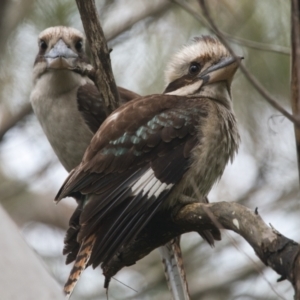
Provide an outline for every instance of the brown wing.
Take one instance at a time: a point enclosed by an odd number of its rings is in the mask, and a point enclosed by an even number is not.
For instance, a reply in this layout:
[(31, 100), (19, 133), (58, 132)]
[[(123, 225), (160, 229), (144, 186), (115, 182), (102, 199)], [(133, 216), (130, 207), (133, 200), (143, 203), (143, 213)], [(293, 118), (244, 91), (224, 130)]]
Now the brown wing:
[[(77, 95), (77, 100), (78, 110), (80, 111), (83, 118), (85, 122), (93, 133), (97, 131), (106, 118), (105, 107), (100, 95), (96, 86), (92, 84), (86, 84), (78, 88)], [(139, 95), (126, 89), (119, 87), (118, 89), (120, 97), (120, 104), (123, 104), (135, 98), (141, 97)]]
[(118, 87), (119, 94), (120, 98), (121, 104), (123, 104), (130, 101), (131, 100), (142, 97), (140, 95), (133, 92), (124, 88), (120, 87)]
[[(80, 232), (78, 238), (79, 242), (95, 233), (97, 237), (89, 263), (95, 267), (101, 263), (106, 263), (117, 253), (121, 246), (130, 242), (147, 223), (172, 191), (174, 186), (182, 177), (189, 167), (189, 159), (191, 151), (198, 141), (196, 137), (196, 126), (208, 116), (207, 109), (194, 100), (181, 97), (164, 95), (154, 95), (129, 102), (118, 109), (105, 121), (93, 139), (85, 155), (82, 163), (69, 176), (56, 197), (57, 200), (78, 192), (87, 195), (80, 218)], [(73, 260), (74, 255), (70, 252)]]

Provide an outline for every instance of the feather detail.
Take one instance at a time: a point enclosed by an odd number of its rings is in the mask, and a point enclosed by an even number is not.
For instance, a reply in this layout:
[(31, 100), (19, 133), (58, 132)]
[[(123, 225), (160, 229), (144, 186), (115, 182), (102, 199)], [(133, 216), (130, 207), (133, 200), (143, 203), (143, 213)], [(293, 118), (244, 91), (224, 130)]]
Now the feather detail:
[(83, 271), (88, 265), (90, 258), (94, 245), (96, 238), (94, 234), (89, 237), (85, 239), (80, 248), (79, 253), (76, 258), (76, 260), (73, 267), (71, 271), (68, 279), (64, 287), (64, 291), (67, 297), (68, 298), (69, 298), (75, 287), (75, 286), (79, 279)]
[[(100, 94), (97, 88), (94, 84), (88, 83), (83, 85), (78, 88), (77, 95), (77, 107), (84, 121), (91, 131), (91, 132), (96, 133), (99, 128), (106, 118), (106, 108), (103, 100), (101, 99)], [(135, 98), (141, 97), (135, 93), (121, 87), (118, 87), (118, 90), (120, 98), (120, 104), (123, 104)]]

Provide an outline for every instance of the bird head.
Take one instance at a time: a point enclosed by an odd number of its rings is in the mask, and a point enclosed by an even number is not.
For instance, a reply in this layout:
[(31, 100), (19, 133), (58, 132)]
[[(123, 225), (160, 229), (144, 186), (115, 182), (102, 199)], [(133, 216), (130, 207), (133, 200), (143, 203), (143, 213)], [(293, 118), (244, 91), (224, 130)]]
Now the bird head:
[(38, 41), (39, 50), (34, 63), (34, 78), (41, 76), (44, 72), (52, 71), (71, 70), (77, 67), (82, 63), (89, 63), (85, 53), (85, 37), (81, 32), (73, 28), (61, 26), (56, 27), (51, 27), (46, 29), (39, 34)]
[(231, 108), (231, 93), (230, 88), (233, 77), (238, 67), (238, 63), (221, 42), (215, 38), (210, 36), (195, 37), (192, 42), (186, 46), (173, 56), (167, 68), (165, 75), (167, 86), (164, 92), (166, 94), (182, 96), (201, 97), (207, 97), (220, 102)]

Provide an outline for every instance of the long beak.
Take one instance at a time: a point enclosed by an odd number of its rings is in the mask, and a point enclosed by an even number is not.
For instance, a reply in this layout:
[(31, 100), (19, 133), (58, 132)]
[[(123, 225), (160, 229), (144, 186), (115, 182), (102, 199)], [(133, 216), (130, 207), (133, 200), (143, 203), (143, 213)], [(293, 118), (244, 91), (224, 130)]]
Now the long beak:
[(78, 56), (72, 49), (68, 47), (62, 39), (60, 39), (54, 46), (44, 57), (46, 58), (47, 64), (47, 68), (52, 69), (66, 69), (71, 68), (75, 66), (76, 58), (77, 60)]
[[(229, 57), (223, 59), (216, 64), (210, 67), (198, 75), (203, 81), (203, 85), (206, 85), (221, 81), (226, 81), (230, 84), (236, 71), (238, 67), (238, 64), (235, 58)], [(244, 57), (240, 57), (237, 59), (242, 60), (243, 58)]]

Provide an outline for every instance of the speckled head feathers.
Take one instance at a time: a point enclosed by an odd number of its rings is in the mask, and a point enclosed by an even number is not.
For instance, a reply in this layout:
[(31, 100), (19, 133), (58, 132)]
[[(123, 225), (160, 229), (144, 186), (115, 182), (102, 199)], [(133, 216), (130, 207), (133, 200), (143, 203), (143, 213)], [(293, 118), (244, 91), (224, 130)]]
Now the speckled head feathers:
[[(225, 57), (229, 57), (230, 54), (223, 44), (217, 39), (211, 36), (202, 36), (200, 37), (195, 37), (189, 44), (185, 46), (174, 55), (168, 65), (165, 74), (165, 79), (167, 84), (183, 76), (188, 73), (189, 66), (193, 62), (198, 62), (201, 66), (205, 68), (212, 64), (216, 63), (221, 59)], [(206, 66), (207, 62), (209, 65)]]

